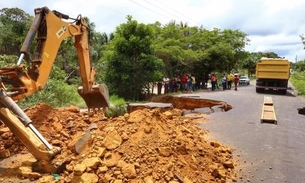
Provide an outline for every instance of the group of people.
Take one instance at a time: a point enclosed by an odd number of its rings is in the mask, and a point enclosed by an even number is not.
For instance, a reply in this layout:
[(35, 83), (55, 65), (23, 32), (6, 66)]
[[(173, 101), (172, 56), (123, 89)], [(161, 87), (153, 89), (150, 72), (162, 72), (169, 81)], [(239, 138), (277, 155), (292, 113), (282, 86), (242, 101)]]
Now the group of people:
[(172, 93), (180, 91), (182, 92), (186, 92), (191, 93), (194, 91), (195, 87), (195, 82), (196, 84), (195, 78), (193, 75), (189, 74), (186, 74), (180, 77), (174, 77), (170, 79), (168, 77), (164, 77), (163, 79), (164, 87), (164, 94)]
[[(221, 78), (221, 82), (223, 90), (229, 89), (230, 91), (232, 87), (232, 83), (234, 83), (234, 90), (237, 91), (237, 87), (239, 80), (239, 78), (237, 74), (234, 75), (230, 73), (230, 74), (227, 75), (227, 77), (224, 73), (223, 76)], [(219, 88), (216, 75), (214, 74), (211, 75), (211, 79), (212, 91), (213, 91), (217, 88)]]
[[(173, 77), (173, 78), (164, 77), (163, 80), (162, 80), (158, 82), (158, 94), (161, 94), (161, 88), (164, 87), (164, 94), (166, 94), (178, 92), (184, 92), (191, 93), (196, 90), (195, 89), (196, 80), (193, 74), (186, 74), (185, 75)], [(234, 85), (234, 90), (237, 91), (237, 87), (239, 80), (239, 78), (237, 74), (234, 75), (230, 73), (231, 74), (225, 75), (224, 73), (222, 77), (221, 76), (221, 81), (222, 89), (225, 90), (231, 90), (233, 83)], [(212, 88), (213, 92), (216, 88), (219, 89), (216, 74), (211, 74), (207, 79), (209, 78), (211, 82)], [(207, 81), (203, 83), (204, 85)]]

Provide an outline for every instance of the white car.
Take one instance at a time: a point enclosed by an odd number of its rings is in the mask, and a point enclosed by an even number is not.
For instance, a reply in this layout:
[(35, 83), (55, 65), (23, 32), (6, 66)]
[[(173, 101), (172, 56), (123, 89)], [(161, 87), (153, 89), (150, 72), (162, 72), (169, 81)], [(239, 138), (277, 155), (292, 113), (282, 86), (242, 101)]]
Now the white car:
[(249, 85), (250, 84), (250, 80), (248, 76), (241, 76), (239, 79), (239, 85)]

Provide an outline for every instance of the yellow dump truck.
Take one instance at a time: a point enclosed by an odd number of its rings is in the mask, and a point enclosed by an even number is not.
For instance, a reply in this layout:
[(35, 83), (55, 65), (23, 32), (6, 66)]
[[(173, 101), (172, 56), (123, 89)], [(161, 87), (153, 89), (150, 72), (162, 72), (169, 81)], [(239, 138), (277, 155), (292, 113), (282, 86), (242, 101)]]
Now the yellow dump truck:
[(259, 92), (263, 92), (266, 90), (273, 90), (277, 91), (281, 94), (286, 94), (286, 93), (288, 86), (288, 82), (290, 75), (290, 63), (287, 59), (277, 58), (264, 58), (264, 57), (260, 59), (256, 65), (256, 92), (261, 93)]

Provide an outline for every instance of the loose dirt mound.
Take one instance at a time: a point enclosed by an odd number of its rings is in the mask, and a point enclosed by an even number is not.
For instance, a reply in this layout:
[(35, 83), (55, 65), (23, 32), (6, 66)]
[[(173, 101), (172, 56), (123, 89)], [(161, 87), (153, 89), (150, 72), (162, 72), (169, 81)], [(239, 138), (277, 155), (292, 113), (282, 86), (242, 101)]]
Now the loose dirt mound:
[[(197, 127), (198, 118), (203, 122), (205, 116), (202, 114), (195, 116), (181, 116), (181, 110), (173, 109), (163, 112), (159, 109), (145, 109), (137, 110), (120, 117), (108, 119), (104, 116), (102, 112), (91, 116), (85, 113), (80, 113), (79, 109), (75, 107), (60, 109), (55, 109), (45, 104), (40, 104), (26, 111), (27, 115), (33, 120), (33, 124), (52, 145), (61, 147), (63, 153), (58, 155), (54, 161), (61, 162), (65, 160), (70, 160), (63, 173), (59, 174), (59, 182), (102, 182), (112, 182), (116, 183), (125, 182), (141, 183), (166, 182), (176, 183), (181, 182), (189, 183), (190, 182), (198, 183), (205, 182), (225, 182), (230, 179), (236, 181), (236, 176), (235, 165), (232, 158), (232, 149), (224, 146), (217, 142), (210, 142), (206, 140), (208, 135), (206, 131)], [(1, 149), (8, 149), (12, 154), (21, 153), (26, 153), (27, 150), (13, 135), (3, 124), (1, 127)], [(58, 178), (57, 176), (51, 176), (46, 174), (26, 173), (21, 172), (22, 176), (26, 178), (38, 179), (38, 182), (51, 182)], [(86, 142), (84, 147), (76, 147), (78, 140), (82, 137), (89, 137)]]

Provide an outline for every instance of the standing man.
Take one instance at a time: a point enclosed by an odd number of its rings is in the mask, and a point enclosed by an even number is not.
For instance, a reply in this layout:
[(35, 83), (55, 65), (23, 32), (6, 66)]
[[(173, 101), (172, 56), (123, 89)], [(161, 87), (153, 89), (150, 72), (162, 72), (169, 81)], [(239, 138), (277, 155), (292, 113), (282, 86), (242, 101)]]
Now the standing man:
[(230, 73), (229, 73), (227, 77), (228, 79), (228, 89), (231, 90), (233, 79), (234, 79), (234, 75)]
[(188, 93), (192, 93), (193, 92), (192, 88), (193, 90), (192, 77), (191, 75), (188, 75), (187, 84), (187, 91)]
[(237, 85), (239, 81), (239, 78), (237, 74), (235, 74), (234, 77), (234, 88), (235, 86), (234, 90), (237, 91)]
[(191, 74), (190, 76), (192, 81), (192, 91), (195, 91), (196, 83), (195, 76)]
[(159, 80), (157, 84), (157, 91), (158, 95), (161, 95), (162, 85), (163, 85), (162, 80)]
[(217, 79), (215, 75), (216, 74), (212, 74), (211, 79), (212, 91), (214, 91), (216, 89)]
[(226, 74), (224, 74), (221, 80), (223, 88), (223, 90), (226, 90), (227, 82), (227, 77), (224, 75)]
[(187, 92), (187, 81), (188, 77), (185, 73), (182, 78), (182, 82), (181, 80), (182, 84), (183, 88), (182, 86), (183, 92)]
[(164, 77), (163, 79), (164, 85), (164, 94), (168, 94), (169, 92), (169, 83), (170, 81), (168, 77)]

